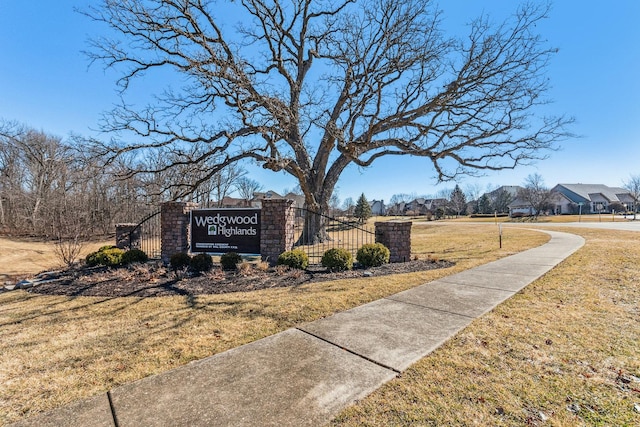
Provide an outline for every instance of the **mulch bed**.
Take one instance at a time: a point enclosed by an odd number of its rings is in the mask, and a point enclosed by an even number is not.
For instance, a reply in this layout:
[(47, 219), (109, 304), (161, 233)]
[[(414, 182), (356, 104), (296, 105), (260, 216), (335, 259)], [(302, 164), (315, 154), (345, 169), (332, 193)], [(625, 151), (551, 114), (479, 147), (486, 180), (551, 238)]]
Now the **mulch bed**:
[(53, 273), (43, 282), (31, 288), (29, 292), (41, 294), (75, 296), (130, 297), (193, 296), (197, 295), (242, 292), (281, 287), (291, 287), (323, 281), (363, 277), (372, 277), (421, 271), (451, 267), (454, 263), (446, 261), (416, 260), (410, 262), (386, 264), (382, 266), (365, 269), (357, 267), (350, 271), (332, 272), (318, 266), (313, 266), (306, 270), (285, 269), (278, 267), (260, 269), (255, 266), (241, 271), (222, 271), (219, 267), (199, 275), (191, 275), (185, 272), (176, 273), (158, 263), (149, 263), (116, 269), (100, 267), (96, 268), (84, 268)]

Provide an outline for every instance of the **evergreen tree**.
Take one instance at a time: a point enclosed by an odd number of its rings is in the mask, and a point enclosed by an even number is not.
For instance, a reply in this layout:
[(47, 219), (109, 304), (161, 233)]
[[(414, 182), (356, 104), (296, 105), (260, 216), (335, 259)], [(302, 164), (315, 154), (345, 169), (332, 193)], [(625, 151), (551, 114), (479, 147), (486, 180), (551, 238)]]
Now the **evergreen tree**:
[(492, 213), (492, 208), (491, 201), (487, 195), (483, 194), (479, 200), (478, 203), (478, 210), (480, 214), (487, 214)]
[(451, 194), (450, 201), (451, 208), (454, 213), (458, 216), (463, 213), (466, 213), (467, 204), (465, 195), (459, 186), (457, 184)]
[(359, 222), (364, 223), (367, 219), (371, 217), (372, 213), (370, 205), (365, 196), (363, 192), (357, 201), (354, 212), (355, 217), (359, 219)]

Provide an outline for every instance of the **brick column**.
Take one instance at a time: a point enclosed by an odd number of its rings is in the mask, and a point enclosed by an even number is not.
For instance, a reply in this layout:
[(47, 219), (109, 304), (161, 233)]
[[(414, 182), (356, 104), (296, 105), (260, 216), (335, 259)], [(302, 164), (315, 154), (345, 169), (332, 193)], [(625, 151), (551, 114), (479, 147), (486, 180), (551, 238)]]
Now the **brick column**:
[(187, 252), (189, 248), (189, 212), (194, 209), (198, 208), (199, 204), (190, 202), (168, 202), (161, 205), (161, 260), (165, 263), (169, 262), (172, 255), (179, 252)]
[(141, 245), (141, 227), (137, 227), (137, 224), (131, 223), (123, 223), (121, 224), (116, 224), (116, 242), (115, 244), (118, 248), (127, 250), (130, 249), (140, 249)]
[(411, 260), (411, 232), (412, 222), (398, 221), (389, 221), (387, 222), (375, 222), (375, 239), (377, 243), (381, 243), (387, 247), (390, 251), (390, 262), (406, 262)]
[(262, 260), (266, 261), (273, 265), (277, 262), (277, 259), (280, 254), (293, 248), (295, 233), (295, 208), (293, 207), (294, 201), (283, 199), (262, 199), (261, 220), (261, 237), (260, 248)]

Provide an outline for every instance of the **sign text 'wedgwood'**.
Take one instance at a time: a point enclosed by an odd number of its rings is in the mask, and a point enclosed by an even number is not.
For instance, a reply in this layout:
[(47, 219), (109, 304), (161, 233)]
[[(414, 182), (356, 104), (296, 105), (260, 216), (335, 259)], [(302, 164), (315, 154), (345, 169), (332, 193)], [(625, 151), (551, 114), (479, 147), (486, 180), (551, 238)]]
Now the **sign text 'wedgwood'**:
[(191, 212), (191, 252), (207, 252), (216, 253), (233, 252), (254, 254), (260, 252), (260, 209), (199, 209)]

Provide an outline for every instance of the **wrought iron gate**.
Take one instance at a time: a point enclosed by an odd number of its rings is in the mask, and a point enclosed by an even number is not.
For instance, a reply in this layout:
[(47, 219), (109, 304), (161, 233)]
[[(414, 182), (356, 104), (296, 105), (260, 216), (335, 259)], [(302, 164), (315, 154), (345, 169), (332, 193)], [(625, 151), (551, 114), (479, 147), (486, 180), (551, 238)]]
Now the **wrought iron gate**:
[(157, 210), (144, 218), (129, 232), (129, 247), (139, 249), (145, 252), (150, 259), (160, 259), (161, 255), (161, 210)]
[[(309, 257), (310, 264), (320, 264), (323, 253), (330, 249), (338, 247), (349, 250), (355, 258), (356, 252), (362, 245), (375, 242), (375, 226), (364, 223), (355, 218), (335, 218), (303, 208), (296, 208), (295, 223), (295, 237), (296, 241), (294, 247), (303, 249)], [(319, 239), (314, 235), (311, 224), (318, 219), (321, 221), (324, 227), (324, 235)]]

